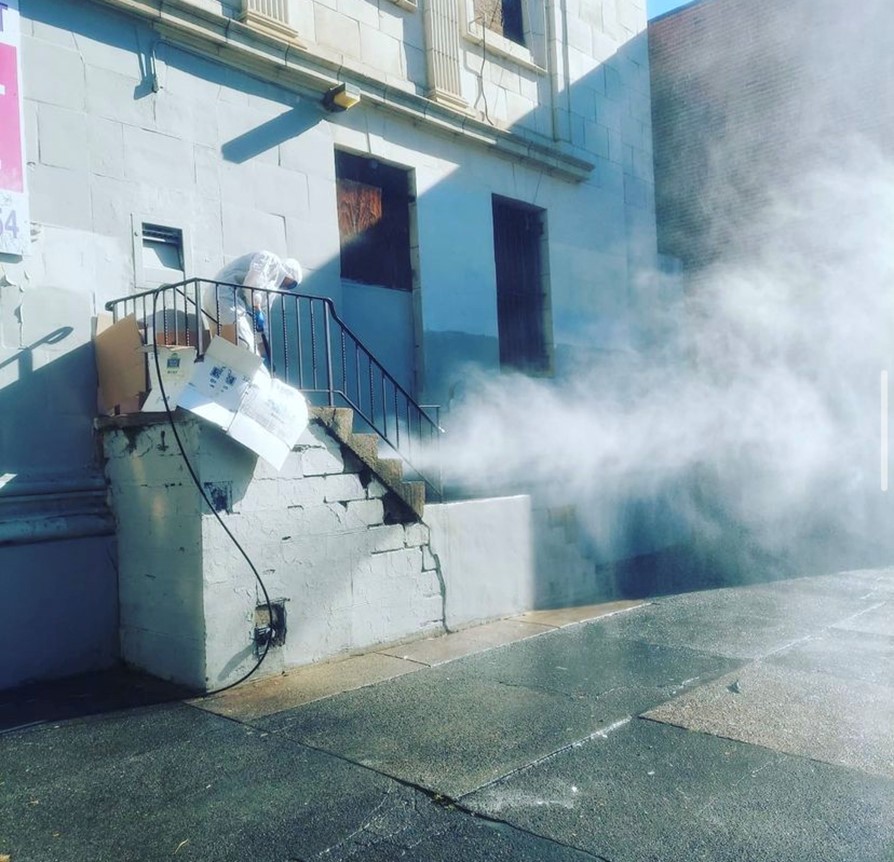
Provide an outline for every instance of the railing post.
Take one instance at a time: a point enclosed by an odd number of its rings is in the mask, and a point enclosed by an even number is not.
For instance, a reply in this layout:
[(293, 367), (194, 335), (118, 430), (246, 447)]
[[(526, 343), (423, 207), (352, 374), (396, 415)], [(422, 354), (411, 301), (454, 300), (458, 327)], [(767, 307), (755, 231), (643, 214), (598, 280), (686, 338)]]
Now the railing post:
[(334, 394), (333, 366), (332, 359), (331, 331), (330, 318), (330, 308), (328, 300), (324, 300), (324, 317), (325, 339), (327, 377), (328, 398), (329, 406), (333, 407), (335, 403)]

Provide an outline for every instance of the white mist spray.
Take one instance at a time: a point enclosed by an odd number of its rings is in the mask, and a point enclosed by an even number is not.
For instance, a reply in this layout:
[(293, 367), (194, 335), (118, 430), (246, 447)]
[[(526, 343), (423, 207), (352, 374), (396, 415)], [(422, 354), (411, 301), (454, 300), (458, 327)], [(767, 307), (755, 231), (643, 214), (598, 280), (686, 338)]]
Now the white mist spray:
[(824, 560), (832, 549), (877, 559), (890, 546), (886, 526), (890, 511), (879, 485), (879, 374), (892, 360), (892, 293), (894, 281), (894, 168), (869, 146), (852, 141), (846, 159), (809, 170), (778, 189), (751, 229), (741, 228), (740, 243), (702, 275), (690, 297), (671, 310), (659, 329), (676, 337), (612, 364), (577, 368), (564, 379), (547, 383), (519, 376), (484, 377), (471, 372), (463, 402), (452, 409), (442, 455), (449, 483), (477, 491), (531, 488), (548, 503), (574, 502), (599, 558), (609, 560), (637, 552), (630, 534), (652, 529), (672, 537), (768, 552), (774, 558)]
[[(678, 13), (696, 24), (671, 31), (670, 50), (683, 51), (666, 84), (653, 87), (658, 112), (695, 105), (685, 122), (674, 127), (673, 114), (663, 114), (664, 129), (675, 128), (658, 162), (671, 203), (660, 215), (667, 239), (702, 261), (683, 299), (669, 305), (655, 301), (665, 294), (655, 275), (634, 291), (633, 324), (646, 333), (645, 346), (570, 370), (555, 382), (469, 373), (463, 401), (448, 413), (443, 459), (449, 483), (478, 492), (529, 488), (546, 504), (574, 502), (597, 560), (615, 560), (677, 541), (746, 557), (755, 567), (793, 561), (800, 569), (892, 561), (892, 494), (881, 491), (880, 375), (894, 367), (894, 177), (891, 149), (894, 115), (884, 95), (894, 68), (894, 10), (889, 1), (797, 0), (746, 3), (706, 0)], [(675, 193), (689, 210), (683, 221), (673, 206)], [(695, 41), (684, 50), (674, 41), (679, 32)]]

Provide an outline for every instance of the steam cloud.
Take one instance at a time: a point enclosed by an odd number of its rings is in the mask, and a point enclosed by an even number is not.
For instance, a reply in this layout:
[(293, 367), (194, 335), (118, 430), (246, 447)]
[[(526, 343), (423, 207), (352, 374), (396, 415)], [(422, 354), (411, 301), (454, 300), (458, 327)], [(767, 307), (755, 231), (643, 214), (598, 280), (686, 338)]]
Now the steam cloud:
[(871, 144), (851, 139), (831, 164), (817, 164), (770, 190), (766, 205), (750, 225), (738, 225), (722, 259), (701, 274), (696, 288), (649, 320), (649, 331), (660, 335), (638, 352), (579, 367), (559, 381), (542, 382), (521, 376), (486, 376), (469, 369), (463, 400), (450, 411), (442, 452), (449, 484), (478, 491), (530, 489), (547, 504), (572, 501), (598, 555), (608, 559), (641, 551), (644, 530), (654, 544), (690, 541), (746, 546), (777, 560), (844, 564), (888, 555), (891, 505), (880, 486), (880, 372), (891, 366), (894, 210), (894, 168)]

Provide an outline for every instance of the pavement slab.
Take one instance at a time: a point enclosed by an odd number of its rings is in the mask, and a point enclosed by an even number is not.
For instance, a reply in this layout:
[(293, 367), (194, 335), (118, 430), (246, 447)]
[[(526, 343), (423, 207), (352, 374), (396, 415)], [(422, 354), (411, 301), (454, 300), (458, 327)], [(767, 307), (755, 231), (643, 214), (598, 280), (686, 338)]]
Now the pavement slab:
[(634, 609), (641, 606), (644, 602), (633, 600), (619, 601), (554, 609), (550, 609), (530, 611), (520, 615), (518, 619), (529, 622), (556, 627), (563, 627), (589, 621)]
[(847, 571), (830, 574), (788, 578), (767, 583), (752, 585), (745, 589), (751, 590), (769, 588), (778, 593), (787, 591), (816, 593), (832, 597), (877, 601), (894, 598), (894, 568), (879, 568), (874, 569)]
[(791, 583), (800, 584), (807, 588), (815, 588), (839, 595), (851, 594), (858, 595), (875, 600), (894, 599), (894, 567), (881, 567), (870, 569), (844, 571), (833, 574), (793, 579)]
[(12, 860), (149, 860), (170, 858), (208, 860), (300, 858), (320, 851), (361, 827), (368, 813), (379, 805), (392, 783), (376, 774), (241, 725), (182, 705), (149, 708), (6, 735), (0, 748), (0, 854), (8, 853)]
[(816, 634), (865, 612), (879, 603), (878, 598), (861, 589), (845, 595), (836, 590), (834, 580), (827, 584), (810, 586), (798, 579), (756, 587), (728, 588), (680, 595), (658, 600), (631, 613), (610, 617), (600, 622), (606, 632), (618, 637), (671, 646), (684, 646), (710, 653), (745, 659), (757, 659), (783, 649), (809, 635)]
[(354, 859), (461, 862), (473, 858), (527, 862), (579, 862), (593, 857), (511, 827), (499, 828), (376, 773), (235, 722), (180, 705), (155, 707), (6, 734), (0, 754), (0, 857), (8, 855), (12, 862), (159, 860), (286, 860), (302, 862)]
[(518, 619), (505, 619), (448, 634), (416, 641), (380, 650), (383, 655), (389, 655), (428, 666), (433, 666), (504, 645), (536, 636), (554, 630), (553, 626), (539, 624)]
[(454, 798), (628, 717), (665, 701), (698, 680), (713, 679), (741, 665), (738, 661), (685, 649), (627, 642), (604, 636), (598, 621), (572, 629), (565, 629), (366, 688), (278, 714), (257, 724), (267, 730), (285, 734), (306, 744)]
[(0, 694), (0, 735), (12, 729), (47, 724), (90, 715), (97, 715), (123, 709), (176, 701), (193, 693), (185, 688), (138, 673), (114, 670), (80, 675), (66, 679), (32, 684)]
[(596, 737), (462, 799), (464, 807), (615, 862), (734, 862), (854, 862), (890, 862), (894, 839), (894, 782), (855, 771), (785, 755), (735, 741), (691, 733), (676, 727), (635, 719), (602, 737)]
[(692, 730), (741, 741), (834, 764), (846, 765), (874, 774), (894, 778), (894, 688), (815, 672), (809, 673), (756, 663), (728, 676), (688, 692), (645, 713), (645, 717)]
[(819, 668), (824, 673), (850, 680), (855, 680), (882, 685), (894, 685), (894, 637), (831, 628), (817, 636), (800, 641), (766, 659), (767, 663), (811, 673)]
[(621, 708), (611, 713), (610, 720), (616, 720), (673, 697), (686, 688), (720, 676), (740, 666), (741, 660), (702, 652), (684, 647), (671, 647), (633, 640), (620, 640), (607, 631), (602, 620), (545, 636), (534, 642), (517, 644), (510, 650), (494, 650), (458, 664), (452, 672), (489, 679), (505, 684), (577, 698), (605, 699), (620, 694)]
[(454, 799), (533, 760), (586, 736), (612, 718), (614, 713), (596, 700), (582, 700), (452, 673), (455, 664), (426, 670), (258, 720), (256, 726)]
[(333, 662), (322, 663), (294, 669), (287, 674), (248, 682), (217, 695), (196, 698), (188, 702), (201, 709), (220, 715), (246, 721), (273, 714), (340, 693), (387, 680), (418, 670), (420, 666), (391, 656), (370, 653)]
[(366, 862), (391, 862), (398, 859), (404, 862), (466, 862), (477, 859), (511, 862), (592, 862), (592, 855), (507, 825), (476, 817), (450, 804), (431, 799), (417, 790), (395, 783), (378, 807), (368, 817), (362, 828), (347, 836), (336, 844), (309, 858), (305, 862), (343, 862), (350, 859)]
[(861, 613), (855, 614), (837, 623), (835, 628), (858, 632), (894, 637), (894, 600), (876, 603)]

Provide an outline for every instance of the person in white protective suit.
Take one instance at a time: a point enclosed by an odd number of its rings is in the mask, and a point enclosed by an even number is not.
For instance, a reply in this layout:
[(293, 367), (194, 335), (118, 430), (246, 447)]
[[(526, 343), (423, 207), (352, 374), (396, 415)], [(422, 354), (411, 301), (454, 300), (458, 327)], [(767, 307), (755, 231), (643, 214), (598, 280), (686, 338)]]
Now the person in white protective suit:
[[(256, 333), (263, 335), (264, 325), (262, 309), (266, 307), (264, 295), (251, 289), (292, 289), (301, 282), (302, 272), (299, 262), (293, 258), (282, 259), (268, 251), (257, 251), (240, 256), (229, 263), (214, 276), (214, 281), (222, 283), (217, 285), (210, 283), (205, 286), (202, 299), (203, 310), (209, 321), (212, 333), (218, 332), (218, 323), (221, 327), (235, 324), (237, 343), (259, 355)], [(226, 284), (242, 286), (236, 290)]]

